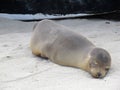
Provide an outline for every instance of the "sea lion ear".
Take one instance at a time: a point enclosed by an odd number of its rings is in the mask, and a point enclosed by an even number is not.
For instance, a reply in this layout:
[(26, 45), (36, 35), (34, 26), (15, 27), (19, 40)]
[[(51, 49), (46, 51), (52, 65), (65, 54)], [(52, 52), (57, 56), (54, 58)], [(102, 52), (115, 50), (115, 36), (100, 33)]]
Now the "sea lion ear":
[(90, 61), (90, 66), (95, 67), (98, 65), (97, 61), (96, 60), (91, 62)]
[(94, 61), (94, 64), (97, 65), (98, 64), (97, 61)]

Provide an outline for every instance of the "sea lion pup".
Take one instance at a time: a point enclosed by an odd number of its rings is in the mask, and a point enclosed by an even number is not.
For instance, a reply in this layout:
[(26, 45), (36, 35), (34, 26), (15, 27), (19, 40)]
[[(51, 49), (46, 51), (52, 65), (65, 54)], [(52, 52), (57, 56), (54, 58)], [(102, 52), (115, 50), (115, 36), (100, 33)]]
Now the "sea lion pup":
[(90, 73), (93, 77), (100, 78), (104, 77), (108, 71), (111, 65), (111, 58), (109, 54), (106, 50), (97, 47), (86, 38), (83, 36), (77, 33), (72, 31), (68, 28), (62, 25), (57, 24), (54, 22), (50, 20), (42, 20), (35, 26), (33, 31), (33, 35), (31, 39), (31, 47), (32, 53), (38, 56), (45, 57), (49, 58), (51, 61), (60, 65), (70, 66), (80, 68)]

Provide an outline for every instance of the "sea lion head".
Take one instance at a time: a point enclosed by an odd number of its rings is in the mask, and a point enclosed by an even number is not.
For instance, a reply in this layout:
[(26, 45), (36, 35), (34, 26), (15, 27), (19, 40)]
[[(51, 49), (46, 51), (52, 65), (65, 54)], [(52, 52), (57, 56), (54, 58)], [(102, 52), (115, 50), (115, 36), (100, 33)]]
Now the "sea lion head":
[(99, 48), (95, 48), (91, 51), (90, 55), (89, 64), (89, 71), (93, 77), (97, 78), (101, 78), (105, 77), (105, 76), (109, 70), (111, 66), (111, 58), (109, 54), (106, 50)]

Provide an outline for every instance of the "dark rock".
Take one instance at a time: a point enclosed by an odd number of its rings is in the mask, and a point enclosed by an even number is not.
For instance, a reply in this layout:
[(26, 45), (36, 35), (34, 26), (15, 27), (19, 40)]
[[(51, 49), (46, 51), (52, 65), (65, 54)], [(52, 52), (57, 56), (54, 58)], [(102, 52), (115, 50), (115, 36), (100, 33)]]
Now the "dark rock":
[(110, 22), (105, 22), (106, 24), (110, 24)]
[(110, 12), (115, 11), (120, 9), (120, 0), (0, 0), (0, 13), (7, 13), (24, 14), (33, 14), (37, 13), (50, 14), (68, 14), (85, 13), (99, 13)]

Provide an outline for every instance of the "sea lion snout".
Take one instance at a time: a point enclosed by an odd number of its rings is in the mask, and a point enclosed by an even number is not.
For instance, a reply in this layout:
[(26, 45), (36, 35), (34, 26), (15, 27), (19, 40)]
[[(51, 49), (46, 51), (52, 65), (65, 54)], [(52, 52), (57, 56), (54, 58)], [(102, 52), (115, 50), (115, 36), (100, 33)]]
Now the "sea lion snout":
[(104, 78), (107, 72), (102, 73), (104, 72), (99, 72), (94, 76), (92, 77), (99, 78)]
[(102, 76), (102, 74), (101, 73), (97, 73), (97, 76), (98, 78)]
[[(96, 67), (92, 68), (91, 67), (90, 74), (95, 78), (102, 78), (106, 76), (104, 75), (106, 75), (108, 71), (106, 71), (102, 68), (100, 67), (94, 68)], [(99, 69), (100, 69), (100, 70), (99, 71)]]

